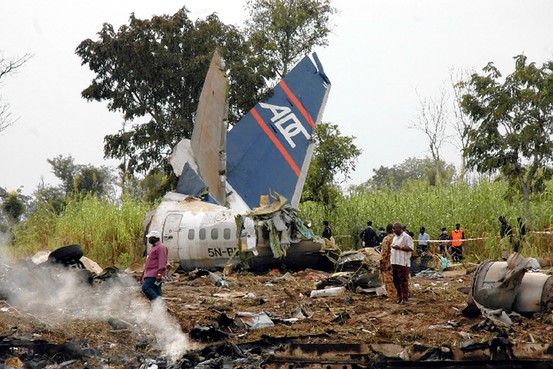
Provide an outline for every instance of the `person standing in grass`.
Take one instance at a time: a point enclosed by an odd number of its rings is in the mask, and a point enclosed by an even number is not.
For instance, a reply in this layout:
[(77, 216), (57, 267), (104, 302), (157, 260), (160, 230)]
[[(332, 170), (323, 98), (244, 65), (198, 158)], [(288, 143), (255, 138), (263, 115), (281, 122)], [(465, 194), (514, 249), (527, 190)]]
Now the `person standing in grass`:
[(440, 235), (438, 236), (438, 240), (443, 241), (439, 243), (439, 253), (444, 257), (448, 257), (449, 255), (448, 249), (449, 247), (449, 242), (451, 239), (446, 227), (442, 227)]
[(454, 262), (460, 262), (463, 258), (463, 244), (465, 237), (465, 232), (460, 227), (460, 223), (457, 223), (455, 229), (451, 233), (451, 252), (452, 258)]
[(521, 248), (527, 243), (526, 236), (527, 232), (527, 228), (523, 218), (519, 217), (517, 218), (518, 230), (518, 239), (515, 243), (514, 250), (514, 252), (520, 252)]
[(513, 238), (512, 227), (502, 214), (498, 219), (500, 223), (500, 241), (501, 255), (503, 260), (506, 261), (510, 253), (511, 246), (513, 242)]
[(420, 232), (418, 236), (418, 245), (417, 250), (419, 255), (421, 255), (424, 253), (428, 252), (429, 249), (428, 242), (430, 238), (429, 234), (425, 232), (425, 227), (420, 227)]
[(151, 301), (162, 297), (162, 284), (167, 275), (168, 253), (168, 249), (160, 240), (160, 236), (159, 232), (154, 230), (149, 232), (146, 237), (152, 246), (147, 256), (142, 278), (142, 290), (146, 296)]
[(397, 291), (397, 303), (403, 305), (408, 304), (409, 292), (409, 283), (411, 260), (412, 252), (414, 249), (413, 240), (410, 235), (404, 231), (404, 226), (398, 222), (393, 225), (393, 230), (395, 235), (392, 241), (391, 250), (391, 261), (393, 276), (393, 281)]
[(388, 296), (388, 297), (392, 297), (397, 295), (397, 291), (394, 284), (393, 277), (391, 262), (391, 247), (392, 241), (394, 237), (393, 225), (388, 223), (385, 230), (387, 234), (384, 238), (381, 243), (381, 248), (380, 275)]
[(367, 228), (366, 228), (361, 232), (360, 237), (361, 238), (363, 247), (376, 247), (378, 244), (378, 235), (372, 225), (372, 221), (368, 221), (367, 224)]

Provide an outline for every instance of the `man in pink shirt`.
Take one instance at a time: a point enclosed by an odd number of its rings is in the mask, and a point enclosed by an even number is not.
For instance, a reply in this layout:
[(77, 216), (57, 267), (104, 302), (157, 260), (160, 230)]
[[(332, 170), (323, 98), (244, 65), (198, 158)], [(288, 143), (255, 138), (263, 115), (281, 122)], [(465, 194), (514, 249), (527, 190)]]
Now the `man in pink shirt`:
[(149, 300), (153, 300), (162, 296), (162, 283), (164, 278), (166, 277), (168, 260), (168, 249), (160, 240), (160, 235), (158, 231), (150, 231), (146, 236), (149, 242), (152, 246), (147, 256), (144, 270), (142, 278), (142, 290)]
[(403, 305), (407, 304), (409, 296), (409, 282), (411, 259), (412, 252), (414, 248), (412, 237), (404, 231), (404, 226), (398, 222), (393, 225), (393, 230), (395, 235), (392, 241), (390, 261), (392, 268), (394, 286), (396, 287), (397, 293), (397, 303)]

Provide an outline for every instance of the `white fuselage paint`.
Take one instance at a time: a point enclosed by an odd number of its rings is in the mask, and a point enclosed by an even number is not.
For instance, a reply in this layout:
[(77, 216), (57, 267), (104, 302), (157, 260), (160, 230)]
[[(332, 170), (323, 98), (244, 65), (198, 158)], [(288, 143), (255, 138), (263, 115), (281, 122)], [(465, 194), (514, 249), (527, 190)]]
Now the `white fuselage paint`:
[[(194, 197), (175, 193), (168, 193), (156, 210), (149, 224), (148, 229), (157, 230), (162, 234), (162, 242), (169, 248), (169, 259), (173, 261), (180, 261), (185, 269), (222, 267), (230, 261), (238, 246), (235, 217), (236, 212), (225, 207), (204, 202)], [(239, 262), (238, 257), (233, 262)]]

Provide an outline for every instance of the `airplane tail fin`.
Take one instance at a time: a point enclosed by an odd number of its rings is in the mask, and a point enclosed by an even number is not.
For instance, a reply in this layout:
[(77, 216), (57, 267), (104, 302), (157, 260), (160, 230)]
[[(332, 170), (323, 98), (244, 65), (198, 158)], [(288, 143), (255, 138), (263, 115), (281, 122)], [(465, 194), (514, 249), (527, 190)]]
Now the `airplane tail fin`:
[(274, 87), (274, 94), (266, 101), (257, 103), (229, 132), (227, 138), (227, 180), (232, 187), (251, 208), (259, 206), (261, 196), (277, 192), (289, 200), (292, 206), (297, 207), (301, 196), (313, 150), (312, 134), (316, 124), (320, 123), (331, 85), (315, 53), (312, 61), (307, 55)]

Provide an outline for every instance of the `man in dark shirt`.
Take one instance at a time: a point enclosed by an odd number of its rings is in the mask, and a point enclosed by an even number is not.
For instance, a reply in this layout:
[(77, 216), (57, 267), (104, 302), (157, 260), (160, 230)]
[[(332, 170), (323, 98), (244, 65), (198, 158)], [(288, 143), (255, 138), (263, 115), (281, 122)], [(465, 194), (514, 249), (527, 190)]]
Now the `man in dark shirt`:
[(450, 243), (448, 242), (447, 241), (451, 240), (451, 238), (448, 232), (446, 227), (443, 227), (439, 236), (438, 235), (438, 240), (442, 241), (446, 241), (446, 242), (440, 242), (439, 245), (439, 251), (442, 255), (442, 256), (446, 257), (450, 254), (448, 250), (450, 246)]
[(500, 238), (501, 255), (503, 260), (507, 260), (510, 253), (510, 249), (513, 242), (513, 238), (512, 229), (511, 225), (507, 222), (506, 218), (502, 215), (498, 219), (500, 222), (500, 234), (501, 240)]
[(332, 236), (332, 230), (330, 226), (328, 221), (324, 220), (326, 221), (323, 221), (324, 228), (323, 230), (322, 237), (330, 240)]
[(362, 231), (360, 235), (364, 247), (374, 247), (378, 245), (378, 236), (376, 232), (372, 226), (372, 221), (368, 221), (367, 224), (367, 228)]

